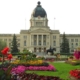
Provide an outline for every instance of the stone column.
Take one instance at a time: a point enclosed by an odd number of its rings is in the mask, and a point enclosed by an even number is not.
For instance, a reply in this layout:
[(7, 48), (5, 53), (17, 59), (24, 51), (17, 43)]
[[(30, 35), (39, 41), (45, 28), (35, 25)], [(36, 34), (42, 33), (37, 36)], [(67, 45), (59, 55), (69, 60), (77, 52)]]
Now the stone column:
[(32, 35), (30, 35), (30, 47), (31, 45), (32, 39), (31, 41)]
[(31, 35), (31, 46), (33, 46), (33, 35)]
[(38, 34), (37, 36), (37, 47), (38, 45)]
[(41, 46), (43, 46), (43, 36), (42, 34), (42, 40), (41, 44), (42, 44)]

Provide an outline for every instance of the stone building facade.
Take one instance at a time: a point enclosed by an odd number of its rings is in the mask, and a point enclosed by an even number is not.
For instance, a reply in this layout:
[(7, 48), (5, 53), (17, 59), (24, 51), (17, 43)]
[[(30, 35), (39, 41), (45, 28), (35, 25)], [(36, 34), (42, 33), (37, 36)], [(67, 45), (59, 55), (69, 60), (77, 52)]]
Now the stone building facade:
[[(20, 34), (16, 34), (17, 38), (18, 47), (21, 52), (24, 50), (22, 49), (27, 49), (34, 52), (45, 52), (47, 48), (48, 49), (49, 49), (51, 45), (52, 48), (56, 48), (56, 53), (60, 53), (60, 45), (62, 41), (62, 34), (60, 34), (59, 30), (51, 30), (49, 26), (48, 25), (47, 13), (46, 12), (42, 7), (40, 4), (40, 3), (39, 1), (37, 6), (38, 7), (36, 7), (31, 15), (30, 24), (30, 29), (28, 30), (22, 30), (21, 29)], [(79, 47), (80, 41), (80, 34), (66, 34), (67, 39), (69, 40), (70, 52), (74, 52), (72, 51), (77, 47)], [(7, 46), (10, 47), (11, 47), (11, 43), (13, 36), (13, 34), (0, 34), (0, 40), (6, 41), (7, 42)]]

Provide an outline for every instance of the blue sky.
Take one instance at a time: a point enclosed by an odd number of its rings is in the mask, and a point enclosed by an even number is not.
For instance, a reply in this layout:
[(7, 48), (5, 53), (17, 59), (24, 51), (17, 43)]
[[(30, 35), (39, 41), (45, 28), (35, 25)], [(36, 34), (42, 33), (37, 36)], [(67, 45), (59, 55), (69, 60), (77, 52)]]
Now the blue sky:
[[(48, 19), (49, 20), (48, 25), (51, 28), (49, 29), (55, 30), (53, 29), (58, 30), (59, 30), (61, 34), (62, 33), (65, 32), (67, 34), (80, 34), (80, 0), (39, 0), (41, 3), (42, 7), (46, 10)], [(10, 34), (15, 33), (19, 34), (21, 32), (19, 31), (26, 28), (27, 29), (31, 28), (30, 27), (30, 23), (29, 21), (31, 17), (31, 13), (32, 13), (37, 4), (38, 0), (0, 0), (0, 33), (8, 34), (8, 33)], [(25, 28), (25, 24), (26, 22), (26, 27)], [(55, 22), (55, 26), (54, 28), (54, 24)], [(55, 20), (53, 19), (56, 18)], [(25, 20), (26, 18), (26, 21)]]

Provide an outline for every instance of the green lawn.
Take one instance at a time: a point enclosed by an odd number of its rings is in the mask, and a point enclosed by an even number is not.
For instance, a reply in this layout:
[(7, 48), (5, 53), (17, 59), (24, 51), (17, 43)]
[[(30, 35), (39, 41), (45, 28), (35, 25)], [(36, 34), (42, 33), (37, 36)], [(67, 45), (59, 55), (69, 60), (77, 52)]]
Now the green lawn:
[(80, 69), (80, 65), (75, 66), (69, 65), (71, 64), (61, 63), (55, 63), (54, 62), (50, 63), (50, 64), (54, 65), (57, 70), (56, 72), (52, 71), (28, 71), (26, 72), (32, 73), (33, 73), (33, 72), (37, 74), (42, 75), (54, 76), (58, 76), (63, 79), (66, 80), (70, 80), (68, 79), (69, 75), (69, 71), (73, 69)]

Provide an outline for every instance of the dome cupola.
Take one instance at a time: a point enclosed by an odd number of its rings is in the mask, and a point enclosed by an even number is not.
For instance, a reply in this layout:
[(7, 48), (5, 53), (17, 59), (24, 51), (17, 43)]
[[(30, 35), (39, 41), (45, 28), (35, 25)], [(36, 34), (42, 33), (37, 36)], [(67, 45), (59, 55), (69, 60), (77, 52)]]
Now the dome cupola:
[(46, 12), (42, 7), (40, 4), (41, 4), (39, 0), (38, 3), (37, 7), (34, 9), (32, 16), (35, 17), (39, 17), (37, 16), (43, 17), (47, 16)]

